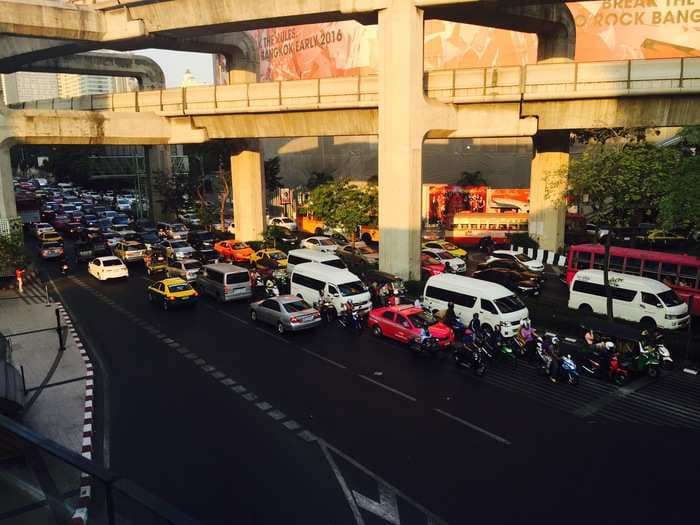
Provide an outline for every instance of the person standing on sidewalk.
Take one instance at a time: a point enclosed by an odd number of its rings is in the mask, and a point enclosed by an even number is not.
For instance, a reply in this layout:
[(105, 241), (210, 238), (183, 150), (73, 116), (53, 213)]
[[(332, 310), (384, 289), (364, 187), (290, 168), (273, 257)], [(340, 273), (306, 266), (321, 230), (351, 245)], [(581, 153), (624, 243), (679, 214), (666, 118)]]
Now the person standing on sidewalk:
[(17, 266), (15, 272), (18, 290), (19, 293), (23, 293), (23, 284), (25, 272), (24, 269), (19, 266)]

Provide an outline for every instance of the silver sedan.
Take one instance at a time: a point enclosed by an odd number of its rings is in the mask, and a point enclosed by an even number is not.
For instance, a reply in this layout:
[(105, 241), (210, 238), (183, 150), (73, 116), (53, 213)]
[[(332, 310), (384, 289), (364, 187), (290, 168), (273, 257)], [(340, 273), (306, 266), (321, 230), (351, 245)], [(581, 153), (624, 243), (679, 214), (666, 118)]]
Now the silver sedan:
[(297, 296), (289, 295), (282, 295), (255, 302), (250, 304), (250, 316), (253, 321), (260, 321), (273, 325), (279, 333), (283, 333), (287, 331), (297, 331), (314, 327), (321, 323), (322, 320), (319, 312)]

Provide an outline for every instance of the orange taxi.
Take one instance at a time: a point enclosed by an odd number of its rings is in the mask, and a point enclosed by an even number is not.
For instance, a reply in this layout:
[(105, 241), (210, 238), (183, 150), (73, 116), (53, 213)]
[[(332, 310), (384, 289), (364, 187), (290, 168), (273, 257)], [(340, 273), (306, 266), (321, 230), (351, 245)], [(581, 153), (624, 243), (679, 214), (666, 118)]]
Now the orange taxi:
[(254, 252), (248, 245), (243, 242), (234, 240), (226, 240), (215, 243), (213, 249), (222, 257), (233, 262), (249, 262), (251, 256)]

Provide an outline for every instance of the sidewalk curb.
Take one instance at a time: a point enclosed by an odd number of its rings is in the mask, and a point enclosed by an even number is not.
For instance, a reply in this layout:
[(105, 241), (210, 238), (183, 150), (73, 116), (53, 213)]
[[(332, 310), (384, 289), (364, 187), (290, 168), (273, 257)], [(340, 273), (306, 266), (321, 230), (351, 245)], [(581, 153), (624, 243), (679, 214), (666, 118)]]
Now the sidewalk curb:
[[(73, 325), (72, 320), (63, 306), (60, 302), (55, 302), (54, 306), (58, 308), (63, 321), (68, 328), (69, 333), (79, 350), (85, 366), (85, 377), (84, 417), (81, 456), (92, 461), (92, 445), (94, 408), (93, 404), (94, 382), (94, 370), (89, 356)], [(91, 483), (90, 474), (81, 473), (79, 500), (70, 522), (71, 525), (83, 525), (87, 524), (88, 509), (91, 499)]]

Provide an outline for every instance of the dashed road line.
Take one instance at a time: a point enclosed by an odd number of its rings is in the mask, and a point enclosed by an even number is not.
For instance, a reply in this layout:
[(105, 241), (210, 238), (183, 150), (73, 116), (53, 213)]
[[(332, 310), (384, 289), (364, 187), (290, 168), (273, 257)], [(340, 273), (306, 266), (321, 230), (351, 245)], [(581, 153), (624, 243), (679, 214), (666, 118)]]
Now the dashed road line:
[(393, 388), (385, 384), (372, 379), (364, 375), (360, 374), (359, 373), (359, 377), (365, 380), (399, 396), (410, 401), (415, 402), (418, 400), (414, 397), (399, 390)]
[(434, 411), (443, 415), (450, 419), (470, 428), (487, 436), (503, 444), (508, 445), (513, 444), (508, 440), (481, 427), (465, 420), (448, 412), (442, 410), (438, 408), (434, 408)]

